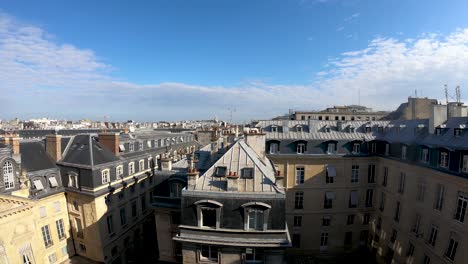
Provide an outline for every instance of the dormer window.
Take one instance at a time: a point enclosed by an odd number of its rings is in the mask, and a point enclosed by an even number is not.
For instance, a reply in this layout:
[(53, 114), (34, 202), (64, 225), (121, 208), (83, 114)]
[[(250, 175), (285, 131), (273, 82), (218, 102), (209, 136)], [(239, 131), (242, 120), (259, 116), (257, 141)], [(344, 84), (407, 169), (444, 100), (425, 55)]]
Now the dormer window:
[(125, 148), (124, 144), (119, 144), (119, 152), (125, 152), (126, 149)]
[(197, 212), (198, 226), (201, 227), (216, 228), (220, 228), (220, 219), (222, 204), (218, 202), (210, 200), (203, 200), (195, 202), (195, 204), (197, 208)]
[(331, 131), (331, 128), (328, 126), (325, 127), (325, 132), (328, 133), (332, 132)]
[(389, 155), (390, 146), (387, 142), (385, 145), (385, 155), (389, 156), (387, 155)]
[(360, 152), (360, 145), (359, 143), (355, 143), (354, 142), (353, 147), (352, 153), (355, 154), (359, 154)]
[(423, 150), (422, 148), (421, 157), (421, 161), (424, 163), (428, 163), (429, 161), (429, 149), (425, 148)]
[(384, 132), (384, 128), (381, 126), (380, 125), (377, 129), (377, 130), (379, 133), (383, 133)]
[(349, 127), (349, 131), (350, 133), (354, 133), (355, 132), (355, 128), (353, 127)]
[(244, 208), (244, 230), (266, 230), (267, 228), (268, 218), (271, 207), (270, 205), (260, 202), (250, 202), (241, 206)]
[(129, 143), (129, 151), (132, 152), (134, 151), (134, 143), (130, 142), (132, 143)]
[(463, 155), (462, 172), (467, 173), (468, 171), (468, 155)]
[(271, 126), (271, 132), (278, 132), (278, 127), (276, 126)]
[(254, 177), (254, 168), (243, 168), (241, 171), (241, 177), (244, 178), (250, 179)]
[(51, 188), (53, 188), (58, 187), (58, 183), (56, 177), (54, 176), (52, 176), (48, 178), (49, 183)]
[(148, 159), (148, 168), (151, 169), (155, 166), (154, 165), (153, 159), (154, 158), (150, 157)]
[(145, 169), (144, 164), (145, 163), (144, 160), (140, 160), (139, 163), (139, 171), (143, 171)]
[(407, 155), (407, 147), (406, 145), (402, 145), (401, 150), (401, 159), (406, 160), (407, 156), (406, 153)]
[(441, 135), (441, 128), (436, 128), (435, 131), (436, 136), (437, 135)]
[(225, 166), (217, 166), (215, 172), (215, 176), (222, 177), (226, 176), (227, 174), (227, 167)]
[(130, 162), (128, 165), (128, 174), (131, 175), (135, 173), (135, 164), (134, 162)]
[(270, 154), (275, 154), (279, 152), (279, 144), (277, 143), (270, 143)]
[(297, 146), (297, 154), (304, 154), (305, 152), (305, 144), (303, 143), (298, 143)]
[(143, 150), (143, 142), (138, 142), (138, 147), (139, 151)]
[(152, 147), (152, 142), (153, 141), (149, 140), (147, 142), (147, 147), (150, 148)]
[(109, 169), (105, 169), (101, 171), (102, 180), (102, 184), (106, 184), (110, 182), (110, 171)]
[(3, 174), (4, 186), (5, 190), (9, 189), (14, 188), (14, 171), (12, 162), (8, 161), (6, 161), (3, 166)]
[(327, 154), (331, 154), (335, 153), (336, 149), (336, 144), (334, 143), (328, 143), (327, 152)]
[(44, 187), (41, 181), (42, 180), (36, 179), (38, 180), (33, 180), (33, 185), (36, 190), (39, 191), (44, 189)]
[(299, 132), (303, 132), (303, 127), (299, 125), (299, 126), (296, 127), (296, 131)]
[(459, 128), (455, 128), (454, 131), (454, 136), (456, 137), (460, 137), (462, 133), (462, 130)]
[(447, 152), (441, 152), (440, 155), (440, 167), (445, 168), (449, 167), (448, 166), (448, 163), (449, 157)]
[(371, 131), (371, 127), (370, 126), (366, 126), (365, 129), (366, 133), (370, 133)]
[(372, 142), (371, 145), (371, 153), (377, 153), (377, 144), (374, 142)]

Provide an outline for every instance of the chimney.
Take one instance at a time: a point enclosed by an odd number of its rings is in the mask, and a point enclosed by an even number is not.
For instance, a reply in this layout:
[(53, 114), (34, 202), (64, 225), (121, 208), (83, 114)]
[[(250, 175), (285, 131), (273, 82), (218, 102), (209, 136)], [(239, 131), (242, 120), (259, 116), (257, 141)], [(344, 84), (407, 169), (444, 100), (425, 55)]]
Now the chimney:
[(262, 133), (247, 133), (249, 134), (245, 134), (246, 143), (254, 150), (261, 159), (265, 159), (265, 145), (266, 135)]
[(20, 139), (18, 135), (12, 135), (10, 139), (10, 144), (12, 148), (14, 156), (20, 154)]
[(119, 137), (119, 133), (110, 133), (103, 132), (105, 133), (100, 133), (98, 134), (99, 142), (101, 145), (109, 150), (115, 154), (113, 155), (119, 155), (119, 143), (120, 145)]
[(434, 134), (435, 130), (435, 128), (439, 126), (444, 123), (447, 119), (447, 106), (445, 105), (432, 105), (432, 107), (429, 118), (429, 132), (430, 134)]
[(171, 171), (172, 169), (172, 159), (169, 157), (165, 157), (161, 159), (161, 170), (164, 171)]
[(50, 157), (56, 161), (58, 161), (62, 158), (61, 145), (61, 140), (62, 136), (56, 134), (46, 135), (46, 151), (49, 155)]
[(187, 174), (187, 190), (191, 190), (195, 189), (195, 187), (199, 177), (199, 173), (196, 169), (192, 168), (189, 168), (189, 170)]

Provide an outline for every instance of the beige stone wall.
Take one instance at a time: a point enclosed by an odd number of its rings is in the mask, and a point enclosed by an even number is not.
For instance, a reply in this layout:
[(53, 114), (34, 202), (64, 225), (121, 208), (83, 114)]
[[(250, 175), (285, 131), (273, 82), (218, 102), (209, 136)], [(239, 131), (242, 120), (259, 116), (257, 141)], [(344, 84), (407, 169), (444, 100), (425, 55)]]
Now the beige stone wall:
[(157, 232), (157, 236), (159, 251), (159, 260), (164, 261), (175, 261), (174, 250), (173, 246), (174, 244), (172, 237), (175, 235), (173, 231), (175, 231), (173, 226), (171, 223), (171, 215), (169, 210), (164, 210), (160, 209), (155, 212), (155, 220), (157, 224), (156, 226)]

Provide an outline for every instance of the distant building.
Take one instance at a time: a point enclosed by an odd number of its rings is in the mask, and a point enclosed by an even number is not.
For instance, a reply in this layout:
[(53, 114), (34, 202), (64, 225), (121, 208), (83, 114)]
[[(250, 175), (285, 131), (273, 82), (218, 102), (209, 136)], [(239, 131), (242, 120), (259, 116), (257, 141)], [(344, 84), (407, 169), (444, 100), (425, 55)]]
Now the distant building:
[(389, 113), (385, 111), (379, 111), (375, 112), (370, 108), (364, 106), (356, 105), (350, 105), (348, 106), (336, 106), (320, 111), (307, 111), (291, 110), (289, 116), (289, 120), (320, 120), (361, 121), (374, 121), (379, 120)]

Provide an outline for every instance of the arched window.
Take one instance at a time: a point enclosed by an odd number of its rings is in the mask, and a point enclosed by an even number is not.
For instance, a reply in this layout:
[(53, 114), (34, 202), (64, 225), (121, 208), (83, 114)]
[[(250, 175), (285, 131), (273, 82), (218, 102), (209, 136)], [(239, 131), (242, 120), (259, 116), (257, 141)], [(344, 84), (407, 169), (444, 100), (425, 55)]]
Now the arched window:
[(14, 172), (13, 165), (10, 161), (6, 161), (4, 164), (3, 168), (4, 184), (6, 190), (9, 189), (14, 188)]
[(218, 202), (210, 200), (202, 200), (194, 203), (197, 207), (197, 211), (198, 225), (199, 227), (220, 228), (220, 219), (222, 204)]
[(241, 206), (244, 208), (244, 230), (266, 230), (268, 225), (268, 217), (271, 206), (267, 204), (260, 202), (250, 202)]

